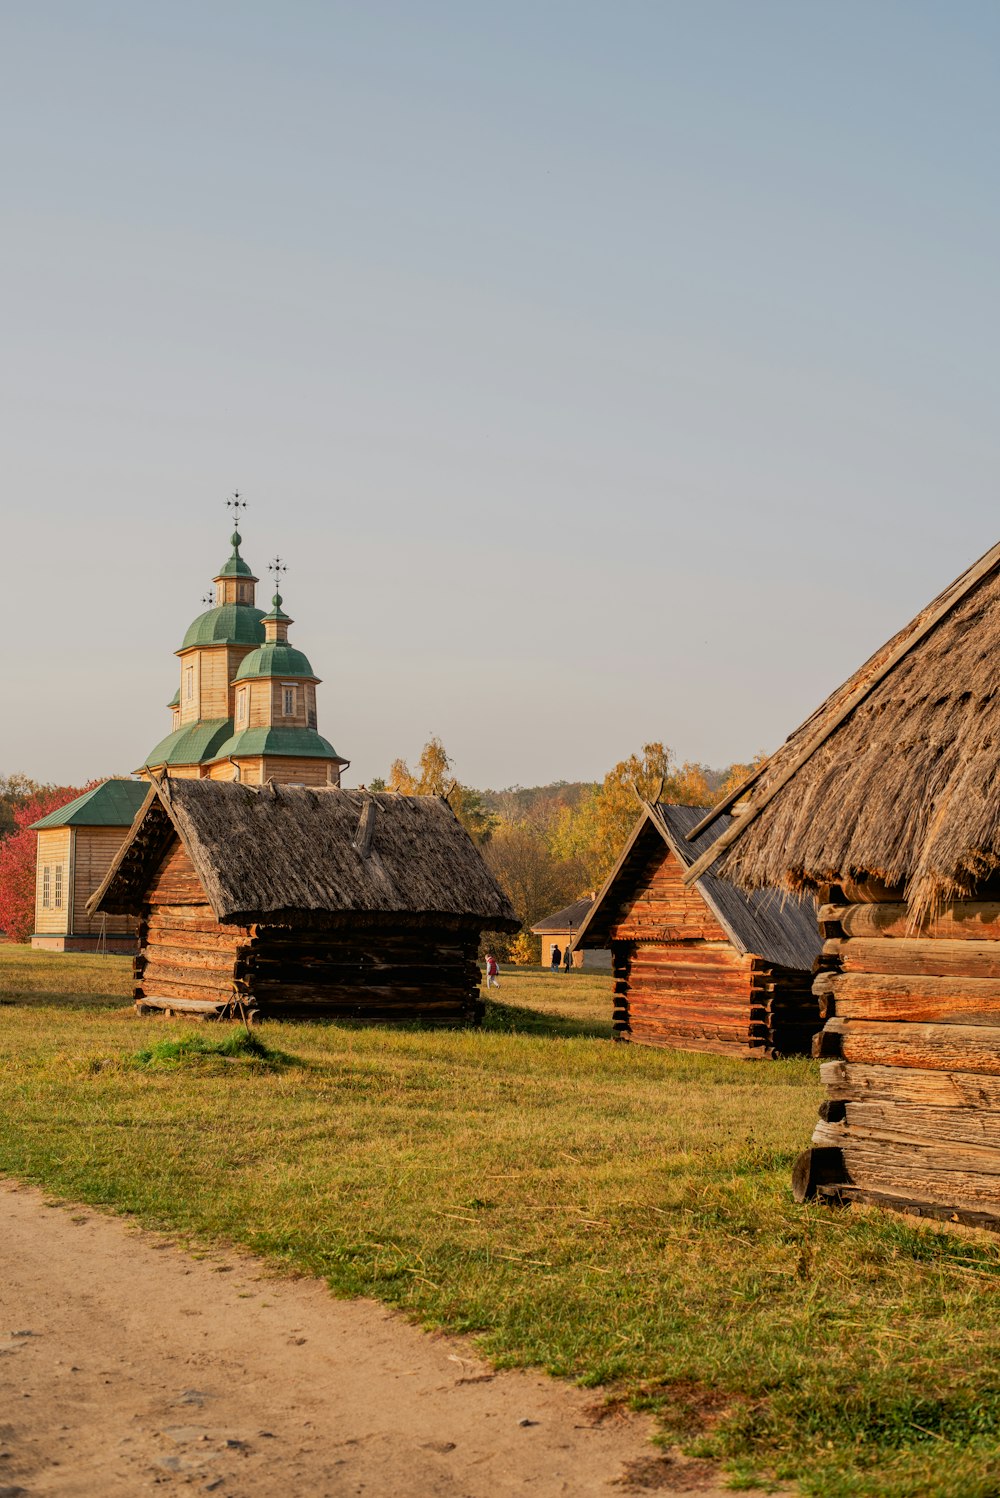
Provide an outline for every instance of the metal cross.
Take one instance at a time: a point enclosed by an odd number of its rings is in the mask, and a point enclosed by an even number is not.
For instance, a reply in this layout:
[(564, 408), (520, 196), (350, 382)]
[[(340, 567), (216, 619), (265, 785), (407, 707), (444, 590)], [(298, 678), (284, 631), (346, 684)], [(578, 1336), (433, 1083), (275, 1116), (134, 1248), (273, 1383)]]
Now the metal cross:
[(279, 556), (276, 556), (274, 560), (269, 564), (268, 569), (274, 576), (275, 591), (280, 592), (281, 576), (287, 572), (287, 566)]
[(245, 511), (248, 503), (240, 497), (239, 491), (234, 491), (233, 495), (225, 501), (227, 507), (232, 510), (234, 517), (234, 522), (238, 527), (241, 509)]
[(202, 596), (201, 603), (211, 606), (215, 604), (215, 596), (214, 591), (210, 591)]

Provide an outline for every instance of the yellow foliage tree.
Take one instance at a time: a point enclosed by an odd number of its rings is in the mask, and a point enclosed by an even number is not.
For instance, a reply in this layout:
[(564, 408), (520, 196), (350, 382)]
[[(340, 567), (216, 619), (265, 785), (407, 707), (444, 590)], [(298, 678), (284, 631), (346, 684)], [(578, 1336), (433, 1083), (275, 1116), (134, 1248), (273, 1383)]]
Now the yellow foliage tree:
[(401, 757), (394, 760), (390, 768), (387, 786), (388, 790), (407, 795), (431, 795), (446, 796), (458, 819), (476, 842), (483, 842), (488, 838), (492, 829), (492, 819), (484, 806), (479, 792), (459, 784), (451, 772), (453, 764), (439, 737), (433, 734), (421, 752), (415, 772)]

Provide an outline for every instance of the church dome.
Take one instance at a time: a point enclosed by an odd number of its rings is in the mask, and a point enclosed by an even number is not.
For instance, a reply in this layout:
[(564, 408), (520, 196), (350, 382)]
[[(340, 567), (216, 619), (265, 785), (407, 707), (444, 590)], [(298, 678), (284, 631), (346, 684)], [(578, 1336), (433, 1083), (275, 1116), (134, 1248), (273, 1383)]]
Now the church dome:
[(251, 605), (228, 603), (211, 609), (196, 618), (188, 628), (181, 647), (182, 651), (195, 646), (217, 644), (247, 645), (254, 646), (262, 644), (265, 635), (262, 624), (263, 611)]
[(304, 653), (285, 642), (269, 641), (247, 655), (241, 663), (235, 677), (236, 681), (268, 677), (299, 678), (316, 679), (315, 672)]

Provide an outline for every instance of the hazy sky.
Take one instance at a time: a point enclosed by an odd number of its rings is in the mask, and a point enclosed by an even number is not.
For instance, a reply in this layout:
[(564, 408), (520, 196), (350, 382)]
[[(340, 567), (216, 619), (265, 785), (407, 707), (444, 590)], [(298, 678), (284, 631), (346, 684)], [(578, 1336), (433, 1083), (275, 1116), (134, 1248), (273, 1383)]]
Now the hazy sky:
[(0, 10), (3, 524), (6, 608), (0, 767), (65, 782), (134, 768), (170, 726), (165, 706), (179, 682), (176, 649), (228, 547), (224, 497), (237, 485), (249, 500), (243, 552), (259, 574), (277, 549), (287, 558), (292, 636), (321, 674), (319, 725), (364, 781), (440, 733), (463, 779), (482, 786), (595, 777), (650, 737), (717, 766), (773, 746), (878, 644), (996, 540), (1000, 458), (1000, 6), (957, 1), (506, 0), (502, 3), (12, 0)]

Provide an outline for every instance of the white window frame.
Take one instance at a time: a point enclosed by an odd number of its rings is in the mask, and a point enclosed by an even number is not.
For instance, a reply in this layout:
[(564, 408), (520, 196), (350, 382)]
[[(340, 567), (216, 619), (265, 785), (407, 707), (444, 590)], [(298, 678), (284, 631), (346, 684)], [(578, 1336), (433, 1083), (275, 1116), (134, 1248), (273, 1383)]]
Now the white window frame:
[(51, 869), (50, 865), (44, 865), (42, 871), (42, 909), (51, 909)]
[[(292, 683), (282, 683), (282, 717), (294, 717), (296, 714), (297, 703), (296, 698), (296, 684)], [(288, 705), (290, 701), (291, 706)]]
[(238, 690), (237, 694), (236, 713), (236, 722), (237, 726), (243, 725), (247, 721), (248, 709), (248, 689), (244, 687)]
[(63, 909), (63, 895), (64, 891), (63, 866), (61, 862), (54, 866), (53, 895), (53, 908), (58, 909)]
[(194, 683), (195, 669), (193, 665), (189, 665), (185, 667), (185, 701), (193, 701), (194, 697)]

